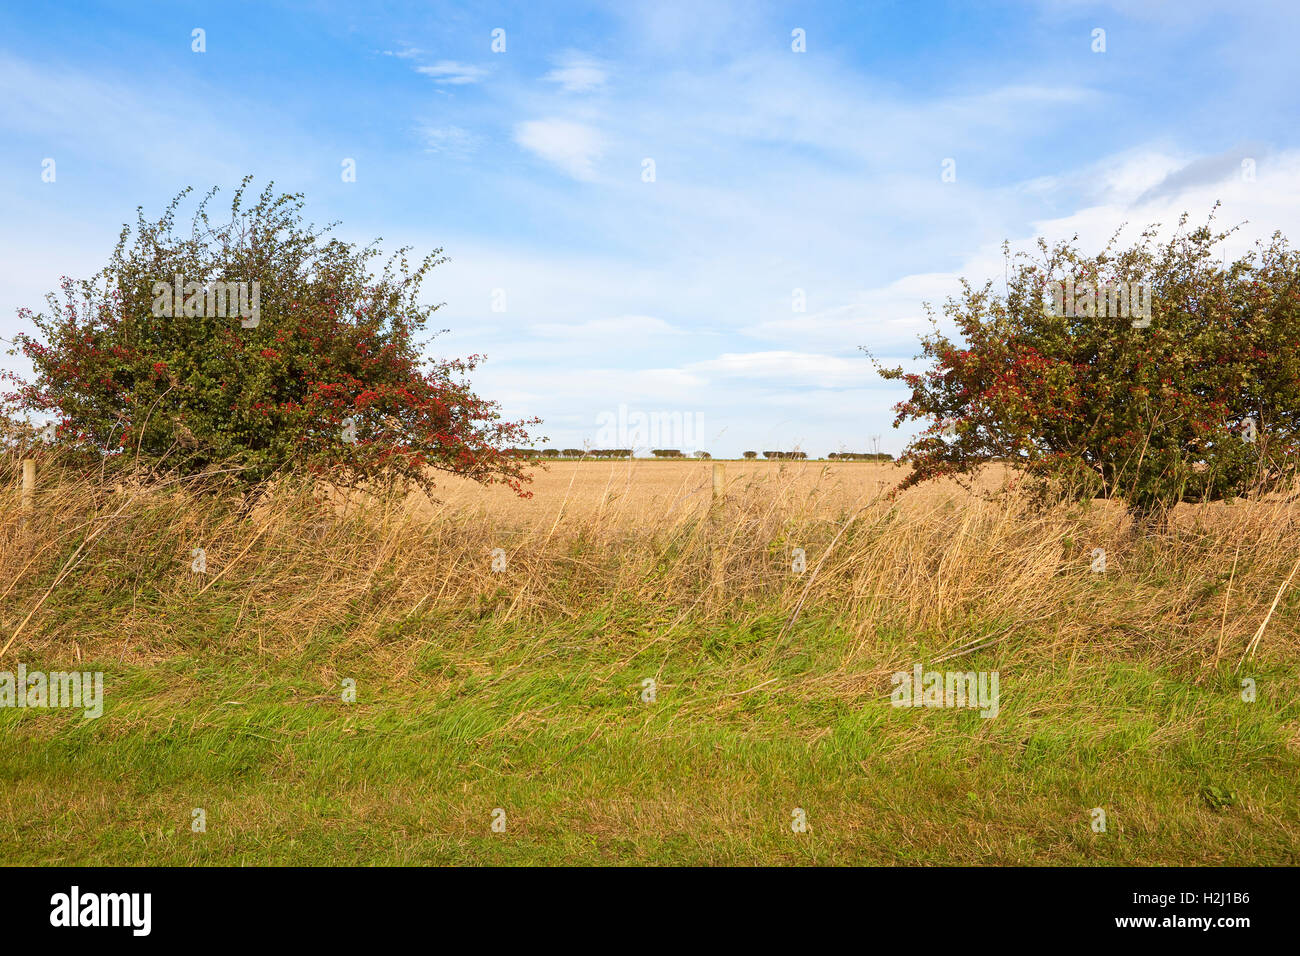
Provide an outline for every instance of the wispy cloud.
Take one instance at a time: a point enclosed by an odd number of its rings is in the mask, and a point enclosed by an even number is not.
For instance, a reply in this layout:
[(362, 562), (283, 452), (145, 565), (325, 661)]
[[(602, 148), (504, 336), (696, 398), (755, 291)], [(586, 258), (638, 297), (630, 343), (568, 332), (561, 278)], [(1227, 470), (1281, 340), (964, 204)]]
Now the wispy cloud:
[(602, 135), (593, 126), (562, 119), (543, 119), (519, 123), (515, 129), (515, 142), (557, 167), (570, 176), (579, 180), (595, 179), (594, 164), (603, 156), (604, 142)]
[(461, 85), (475, 83), (484, 78), (489, 72), (484, 68), (449, 60), (443, 60), (429, 65), (423, 65), (416, 67), (416, 72), (433, 78), (436, 83), (448, 85)]
[(777, 386), (819, 387), (823, 388), (870, 384), (875, 376), (870, 364), (860, 357), (844, 358), (821, 354), (783, 350), (749, 353), (725, 353), (713, 359), (688, 365), (687, 371), (698, 374), (709, 374), (724, 378), (751, 379)]
[(538, 323), (531, 326), (531, 331), (540, 336), (553, 338), (626, 342), (630, 336), (642, 337), (654, 335), (682, 335), (684, 331), (656, 317), (641, 315), (629, 315), (613, 318), (593, 319), (585, 322), (568, 324), (558, 323)]
[(403, 59), (412, 59), (423, 55), (424, 51), (418, 48), (402, 43), (397, 51), (387, 50), (383, 51), (383, 55)]
[(417, 131), (424, 141), (426, 152), (456, 157), (465, 157), (478, 150), (481, 140), (479, 136), (458, 126), (450, 125), (441, 127), (427, 126), (420, 126)]
[(559, 65), (542, 78), (547, 81), (558, 84), (564, 92), (587, 92), (598, 89), (605, 84), (608, 74), (606, 67), (598, 61), (579, 53), (568, 53), (559, 59)]
[(1217, 184), (1233, 178), (1254, 177), (1258, 163), (1267, 152), (1267, 147), (1257, 144), (1231, 150), (1227, 152), (1199, 158), (1170, 173), (1156, 185), (1145, 192), (1135, 201), (1136, 205), (1177, 196), (1183, 192), (1200, 186)]

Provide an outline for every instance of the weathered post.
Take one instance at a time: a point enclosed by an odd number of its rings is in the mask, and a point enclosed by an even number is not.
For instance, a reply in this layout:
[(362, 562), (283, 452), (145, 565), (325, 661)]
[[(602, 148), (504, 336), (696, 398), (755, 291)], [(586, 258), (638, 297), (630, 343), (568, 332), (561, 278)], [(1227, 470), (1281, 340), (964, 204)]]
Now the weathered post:
[(21, 500), (21, 509), (22, 525), (25, 527), (33, 510), (36, 485), (36, 463), (34, 459), (23, 459), (23, 466)]
[(715, 505), (720, 505), (725, 495), (725, 464), (720, 462), (713, 463), (712, 478), (712, 491), (713, 501)]

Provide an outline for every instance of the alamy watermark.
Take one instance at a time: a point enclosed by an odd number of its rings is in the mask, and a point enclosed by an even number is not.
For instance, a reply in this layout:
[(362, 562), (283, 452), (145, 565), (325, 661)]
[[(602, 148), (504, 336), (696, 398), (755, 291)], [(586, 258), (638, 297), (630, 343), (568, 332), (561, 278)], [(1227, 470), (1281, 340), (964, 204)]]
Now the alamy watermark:
[(892, 675), (891, 682), (894, 686), (891, 696), (891, 704), (896, 707), (948, 707), (979, 708), (981, 718), (995, 718), (999, 711), (999, 672), (923, 672), (922, 665), (916, 664), (912, 673), (898, 671)]
[(619, 404), (617, 411), (603, 411), (597, 415), (596, 424), (598, 429), (595, 442), (597, 447), (640, 449), (646, 448), (695, 449), (701, 441), (703, 433), (703, 418), (699, 412), (629, 411), (627, 404)]
[(78, 885), (72, 885), (68, 893), (57, 893), (51, 896), (50, 925), (54, 927), (129, 927), (135, 937), (149, 936), (151, 930), (151, 911), (152, 897), (150, 892), (114, 893), (82, 893)]
[(19, 663), (17, 672), (0, 671), (0, 707), (33, 708), (71, 708), (84, 709), (84, 718), (99, 718), (103, 712), (103, 672), (57, 672), (27, 671), (25, 664)]
[(172, 283), (162, 281), (154, 282), (151, 293), (154, 297), (151, 308), (153, 317), (175, 317), (240, 318), (242, 328), (256, 328), (260, 322), (260, 282), (226, 282), (215, 280), (205, 284), (197, 282), (184, 282), (182, 275), (176, 274)]
[(1060, 317), (1130, 318), (1134, 328), (1146, 328), (1151, 324), (1152, 288), (1150, 282), (1137, 282), (1075, 283), (1073, 279), (1049, 281), (1045, 292), (1051, 303), (1045, 306), (1047, 314)]

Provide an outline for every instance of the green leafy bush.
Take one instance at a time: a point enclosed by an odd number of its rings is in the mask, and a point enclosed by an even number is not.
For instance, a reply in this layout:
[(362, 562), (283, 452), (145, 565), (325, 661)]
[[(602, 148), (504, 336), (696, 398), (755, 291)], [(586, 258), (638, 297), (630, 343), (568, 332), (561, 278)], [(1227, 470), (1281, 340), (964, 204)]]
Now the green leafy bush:
[[(1187, 232), (1183, 216), (1176, 237), (1154, 246), (1154, 226), (1133, 247), (1116, 252), (1114, 238), (1098, 256), (1086, 257), (1071, 243), (1039, 244), (1040, 260), (1016, 256), (1004, 297), (963, 282), (963, 294), (943, 308), (960, 339), (949, 339), (931, 314), (934, 331), (921, 340), (926, 370), (880, 369), (885, 379), (902, 380), (912, 395), (896, 406), (895, 427), (912, 420), (928, 425), (905, 450), (914, 468), (902, 487), (946, 475), (963, 480), (986, 463), (1001, 461), (1014, 465), (1038, 492), (1052, 499), (1119, 498), (1142, 520), (1157, 518), (1179, 501), (1208, 501), (1293, 487), (1300, 445), (1300, 261), (1279, 234), (1231, 263), (1215, 247), (1233, 231), (1213, 232), (1209, 225)], [(1149, 314), (1133, 314), (1138, 282), (1148, 284)], [(1128, 314), (1114, 314), (1124, 302), (1108, 290), (1131, 289)]]
[(269, 185), (251, 206), (245, 206), (246, 178), (232, 199), (230, 220), (214, 225), (206, 211), (215, 189), (200, 202), (189, 234), (176, 234), (173, 219), (188, 190), (176, 197), (156, 223), (140, 214), (134, 231), (124, 226), (108, 265), (88, 281), (62, 280), (62, 301), (52, 292), (47, 313), (20, 312), (41, 335), (20, 334), (17, 344), (34, 365), (35, 377), (6, 396), (12, 409), (56, 415), (58, 444), (99, 466), (106, 463), (190, 475), (219, 475), (247, 486), (261, 486), (274, 476), (301, 471), (343, 484), (408, 481), (430, 488), (435, 471), (451, 472), (487, 483), (504, 482), (522, 495), (522, 461), (510, 453), (509, 442), (528, 441), (528, 422), (504, 422), (496, 404), (475, 396), (464, 379), (480, 359), (423, 360), (416, 339), (437, 307), (418, 304), (419, 287), (430, 269), (444, 261), (438, 249), (411, 267), (406, 249), (398, 250), (376, 276), (368, 266), (378, 253), (373, 244), (362, 249), (302, 225), (302, 195), (274, 195)]

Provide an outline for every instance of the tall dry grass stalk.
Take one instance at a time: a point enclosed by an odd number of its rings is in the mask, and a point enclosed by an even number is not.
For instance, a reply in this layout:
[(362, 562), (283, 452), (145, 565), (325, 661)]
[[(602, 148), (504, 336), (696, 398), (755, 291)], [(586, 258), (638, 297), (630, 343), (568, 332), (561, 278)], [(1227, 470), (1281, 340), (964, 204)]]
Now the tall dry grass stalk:
[[(1294, 592), (1285, 586), (1300, 554), (1294, 506), (1265, 501), (1180, 508), (1167, 530), (1151, 538), (1134, 532), (1121, 508), (1105, 503), (1040, 512), (1013, 495), (989, 502), (954, 491), (912, 491), (891, 503), (874, 486), (849, 505), (829, 481), (795, 482), (795, 469), (776, 467), (731, 483), (724, 503), (712, 509), (692, 476), (670, 507), (639, 508), (634, 484), (619, 488), (602, 475), (557, 505), (536, 503), (544, 519), (525, 523), (462, 503), (319, 495), (304, 487), (280, 486), (250, 515), (241, 517), (234, 503), (194, 494), (184, 483), (100, 488), (43, 475), (35, 513), (23, 527), (16, 480), (0, 496), (0, 647), (9, 661), (21, 653), (93, 653), (154, 660), (195, 642), (224, 651), (288, 652), (321, 638), (356, 647), (411, 638), (436, 642), (440, 628), (479, 621), (538, 622), (635, 616), (664, 638), (694, 628), (776, 615), (786, 624), (774, 644), (797, 640), (796, 617), (851, 629), (861, 650), (883, 632), (921, 639), (940, 661), (999, 643), (1035, 655), (1113, 654), (1203, 667), (1251, 654), (1294, 660), (1297, 644)], [(190, 572), (195, 547), (206, 551), (207, 573)], [(1094, 548), (1106, 551), (1106, 573), (1090, 571)], [(792, 570), (792, 548), (806, 550), (807, 570)], [(493, 572), (494, 548), (506, 552), (506, 570)]]

